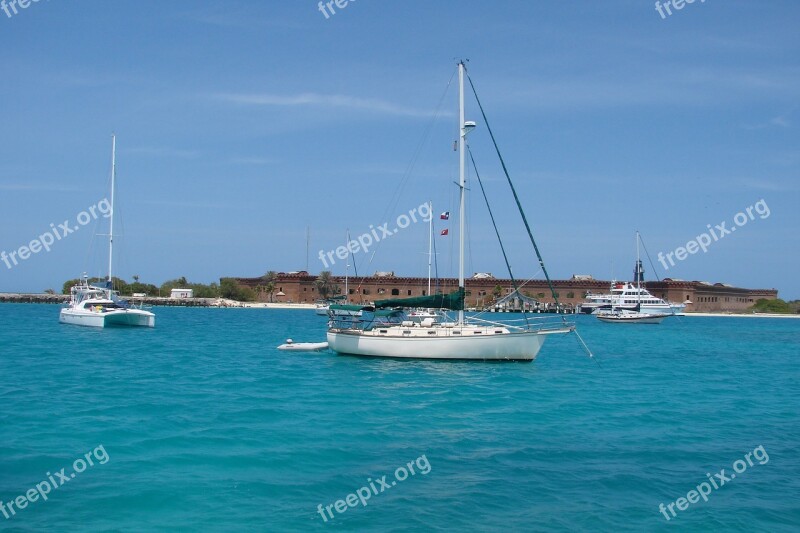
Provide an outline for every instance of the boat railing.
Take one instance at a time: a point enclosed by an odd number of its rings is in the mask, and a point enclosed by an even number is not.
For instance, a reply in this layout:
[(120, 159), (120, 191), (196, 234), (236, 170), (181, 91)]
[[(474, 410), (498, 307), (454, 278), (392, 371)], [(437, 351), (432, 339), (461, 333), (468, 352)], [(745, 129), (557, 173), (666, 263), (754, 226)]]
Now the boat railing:
[(544, 330), (556, 330), (566, 328), (574, 328), (574, 322), (565, 321), (560, 317), (555, 316), (538, 318), (534, 320), (522, 318), (499, 321), (483, 319), (476, 316), (468, 317), (468, 322), (476, 324), (505, 327), (517, 331)]

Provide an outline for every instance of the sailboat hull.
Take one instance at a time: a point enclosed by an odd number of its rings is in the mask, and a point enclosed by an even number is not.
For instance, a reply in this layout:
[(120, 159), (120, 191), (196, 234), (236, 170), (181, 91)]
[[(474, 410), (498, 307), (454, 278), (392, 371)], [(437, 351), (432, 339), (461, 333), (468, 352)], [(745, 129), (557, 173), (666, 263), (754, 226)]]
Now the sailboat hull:
[(59, 316), (60, 323), (82, 326), (102, 328), (109, 327), (155, 327), (155, 315), (149, 312), (135, 309), (128, 309), (102, 313), (80, 310), (62, 309)]
[(662, 314), (634, 313), (627, 314), (619, 313), (608, 313), (595, 315), (600, 321), (611, 323), (653, 324), (660, 324), (663, 320), (672, 315)]
[(330, 348), (341, 354), (393, 358), (416, 359), (528, 361), (535, 360), (548, 334), (556, 333), (561, 331), (538, 332), (517, 332), (492, 335), (462, 337), (458, 336), (414, 337), (406, 337), (402, 338), (347, 331), (328, 331), (327, 338)]

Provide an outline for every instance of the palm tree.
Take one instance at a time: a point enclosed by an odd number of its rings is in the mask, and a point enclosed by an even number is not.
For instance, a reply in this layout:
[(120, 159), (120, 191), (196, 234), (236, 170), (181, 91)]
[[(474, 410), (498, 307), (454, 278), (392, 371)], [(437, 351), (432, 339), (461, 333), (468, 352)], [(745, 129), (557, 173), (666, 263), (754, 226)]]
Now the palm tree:
[(322, 271), (319, 276), (314, 282), (315, 287), (316, 287), (321, 298), (326, 300), (331, 295), (336, 293), (338, 288), (334, 282), (330, 271)]
[(260, 302), (261, 298), (261, 294), (267, 292), (265, 286), (261, 285), (256, 285), (255, 290), (257, 294), (257, 298)]
[(502, 293), (502, 288), (499, 284), (497, 285), (496, 285), (492, 292), (492, 293), (495, 298), (495, 299), (499, 299)]
[(273, 303), (273, 295), (275, 291), (276, 287), (277, 273), (274, 271), (268, 271), (263, 277), (266, 283), (265, 290), (269, 295), (269, 301)]

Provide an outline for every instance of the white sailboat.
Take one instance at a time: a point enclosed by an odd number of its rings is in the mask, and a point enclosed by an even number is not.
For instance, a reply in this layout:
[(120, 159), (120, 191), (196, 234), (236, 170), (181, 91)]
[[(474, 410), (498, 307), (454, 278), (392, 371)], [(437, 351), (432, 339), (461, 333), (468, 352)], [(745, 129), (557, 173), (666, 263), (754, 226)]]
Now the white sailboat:
[(665, 313), (651, 310), (647, 311), (642, 311), (642, 295), (641, 282), (643, 278), (643, 270), (639, 250), (639, 233), (637, 230), (636, 235), (637, 261), (634, 273), (636, 280), (636, 300), (633, 300), (636, 306), (632, 309), (615, 307), (613, 299), (610, 311), (606, 310), (599, 310), (595, 312), (595, 316), (600, 320), (604, 322), (629, 323), (652, 324), (659, 324), (666, 318), (673, 315), (670, 313)]
[(109, 240), (108, 274), (105, 287), (91, 286), (88, 282), (88, 277), (85, 273), (79, 283), (71, 288), (70, 299), (66, 307), (61, 309), (59, 319), (60, 323), (93, 327), (125, 326), (154, 327), (155, 323), (155, 315), (151, 312), (130, 307), (127, 302), (119, 298), (117, 293), (112, 288), (113, 231), (115, 184), (115, 136), (112, 137), (111, 197), (110, 202), (111, 210)]
[[(482, 320), (468, 320), (464, 313), (465, 281), (464, 273), (465, 247), (465, 190), (466, 136), (475, 126), (475, 122), (465, 120), (464, 97), (465, 64), (461, 61), (458, 66), (459, 80), (459, 181), (460, 195), (459, 218), (460, 231), (459, 248), (459, 290), (449, 295), (429, 295), (424, 297), (379, 301), (372, 307), (363, 307), (364, 315), (360, 320), (339, 321), (332, 317), (328, 327), (327, 338), (330, 348), (341, 354), (379, 357), (466, 360), (534, 360), (548, 335), (569, 333), (575, 326), (563, 324), (553, 327), (531, 325), (520, 327)], [(419, 308), (429, 307), (459, 311), (456, 321), (436, 321), (430, 318), (416, 322), (409, 320), (403, 311), (391, 307)]]

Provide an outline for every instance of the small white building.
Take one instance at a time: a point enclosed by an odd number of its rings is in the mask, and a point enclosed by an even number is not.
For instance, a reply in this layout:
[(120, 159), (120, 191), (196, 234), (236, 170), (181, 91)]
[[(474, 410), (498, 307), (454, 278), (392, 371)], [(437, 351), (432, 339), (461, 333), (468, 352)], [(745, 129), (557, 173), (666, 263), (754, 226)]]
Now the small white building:
[(193, 289), (173, 288), (171, 291), (170, 298), (193, 298)]

